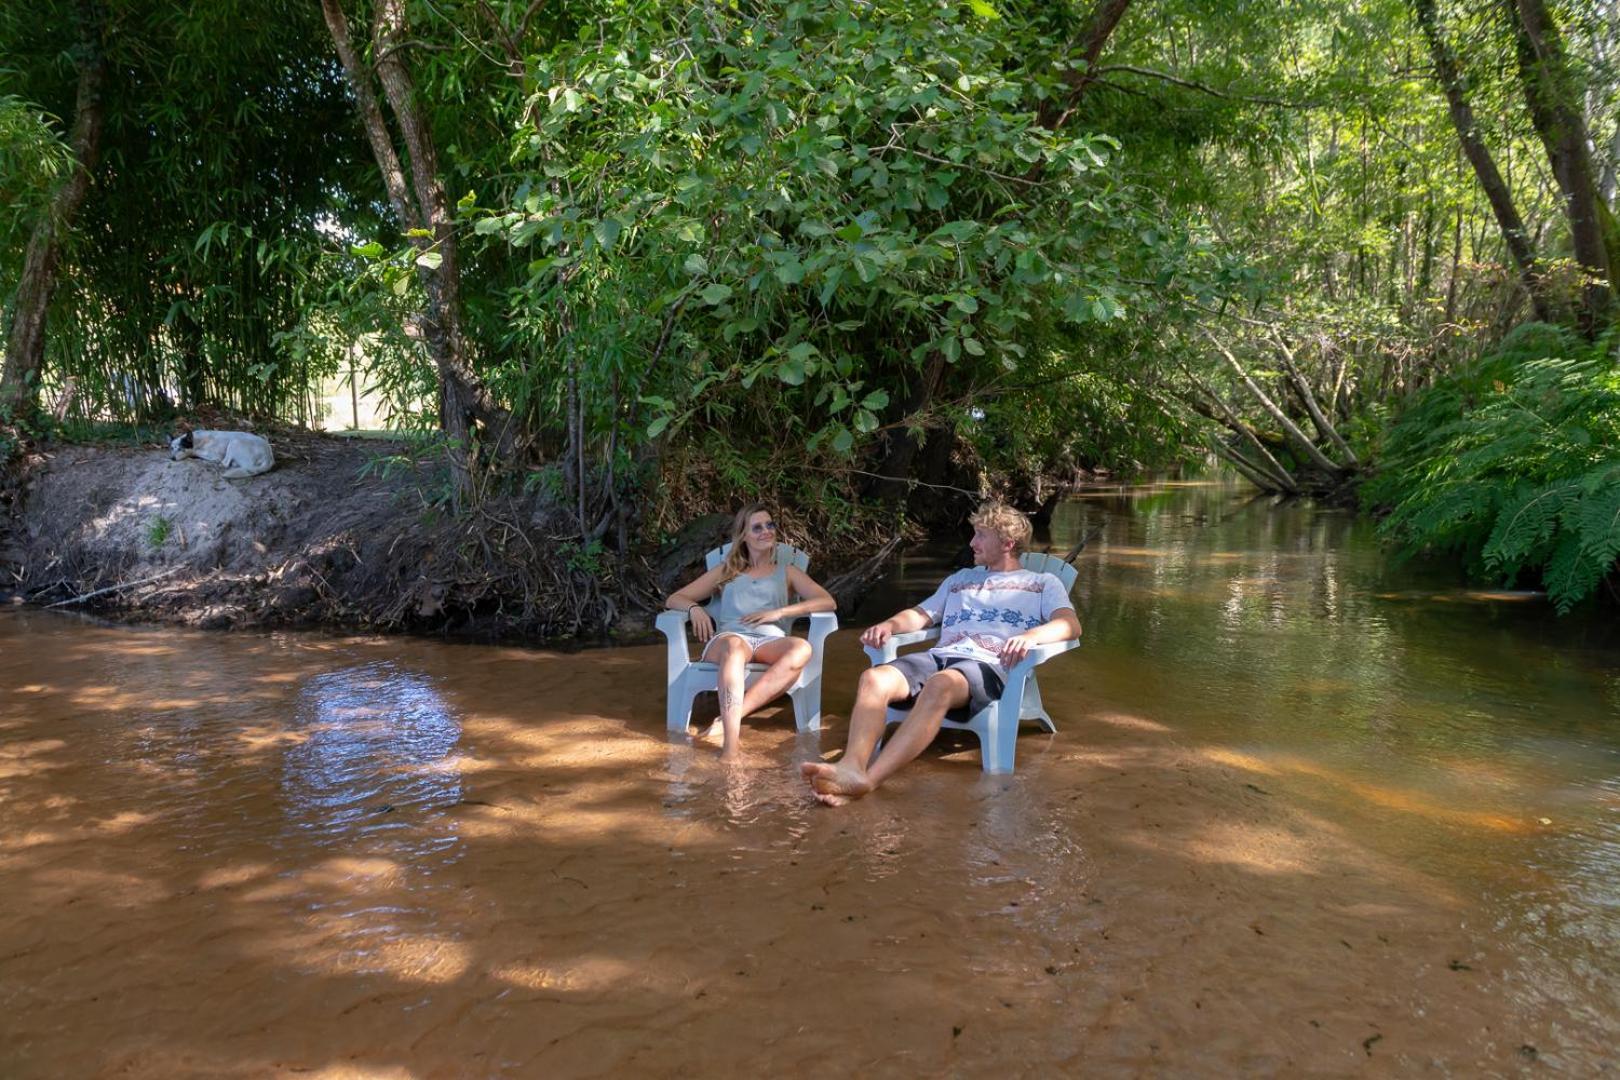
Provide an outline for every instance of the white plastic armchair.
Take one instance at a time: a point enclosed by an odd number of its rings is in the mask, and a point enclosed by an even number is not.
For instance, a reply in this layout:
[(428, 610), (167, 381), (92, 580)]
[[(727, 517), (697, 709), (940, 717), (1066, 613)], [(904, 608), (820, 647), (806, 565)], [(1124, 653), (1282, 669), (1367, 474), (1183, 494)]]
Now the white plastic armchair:
[[(1046, 660), (1079, 647), (1079, 639), (1033, 647), (1009, 672), (1001, 696), (971, 716), (960, 718), (964, 710), (955, 710), (944, 719), (942, 727), (971, 731), (979, 738), (984, 773), (1012, 773), (1020, 721), (1033, 719), (1054, 735), (1057, 727), (1044, 708), (1034, 669)], [(893, 635), (880, 648), (864, 648), (874, 666), (894, 660), (902, 647), (939, 639), (940, 627)], [(1019, 558), (1023, 569), (1054, 574), (1071, 591), (1078, 571), (1058, 557), (1040, 553), (1025, 553)], [(907, 711), (891, 708), (886, 716), (888, 724), (898, 724), (906, 718)]]
[[(716, 664), (692, 659), (687, 630), (689, 615), (683, 611), (664, 611), (657, 616), (656, 626), (667, 638), (667, 683), (666, 726), (669, 731), (685, 731), (689, 723), (693, 699), (697, 693), (718, 689), (718, 668)], [(812, 649), (811, 657), (795, 683), (786, 691), (792, 702), (796, 726), (799, 731), (819, 731), (821, 718), (821, 687), (826, 638), (838, 628), (836, 613), (818, 612), (810, 615), (807, 637)], [(777, 544), (777, 563), (808, 571), (809, 554), (788, 544)], [(731, 549), (728, 544), (706, 553), (707, 569), (715, 568)], [(767, 669), (766, 665), (749, 663), (744, 685), (751, 685)]]

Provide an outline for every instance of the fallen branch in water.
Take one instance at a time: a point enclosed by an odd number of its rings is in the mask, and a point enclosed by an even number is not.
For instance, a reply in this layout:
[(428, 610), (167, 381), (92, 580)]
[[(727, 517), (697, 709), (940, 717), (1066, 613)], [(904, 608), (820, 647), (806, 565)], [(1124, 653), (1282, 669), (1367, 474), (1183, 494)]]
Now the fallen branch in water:
[(1091, 541), (1101, 535), (1104, 530), (1104, 525), (1097, 525), (1083, 535), (1063, 559), (1064, 563), (1071, 563)]
[(829, 577), (823, 585), (837, 602), (840, 609), (849, 610), (855, 606), (855, 602), (885, 570), (890, 559), (903, 539), (902, 534), (895, 534), (876, 553), (845, 572)]
[(47, 605), (48, 609), (81, 602), (107, 593), (151, 583), (187, 568), (183, 564), (158, 574), (136, 581), (121, 583), (106, 587), (72, 598)]

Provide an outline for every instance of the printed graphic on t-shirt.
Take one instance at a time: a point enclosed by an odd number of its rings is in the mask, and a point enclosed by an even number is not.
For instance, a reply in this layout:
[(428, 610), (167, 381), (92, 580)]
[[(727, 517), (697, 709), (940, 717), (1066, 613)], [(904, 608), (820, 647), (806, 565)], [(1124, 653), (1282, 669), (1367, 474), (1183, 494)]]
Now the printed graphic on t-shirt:
[(1057, 611), (1073, 606), (1062, 583), (1054, 575), (1024, 570), (991, 572), (981, 567), (958, 572), (945, 580), (932, 596), (917, 606), (941, 626), (941, 639), (931, 651), (939, 655), (962, 656), (988, 662), (1004, 673), (998, 654), (1008, 639), (1050, 621)]

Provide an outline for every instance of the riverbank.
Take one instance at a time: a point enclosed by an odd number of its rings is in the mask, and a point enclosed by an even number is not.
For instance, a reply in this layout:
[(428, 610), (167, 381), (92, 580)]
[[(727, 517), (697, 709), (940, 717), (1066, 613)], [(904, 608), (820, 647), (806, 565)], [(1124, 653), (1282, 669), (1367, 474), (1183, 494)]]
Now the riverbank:
[[(474, 511), (453, 516), (446, 507), (443, 460), (405, 441), (283, 430), (273, 434), (277, 465), (267, 474), (231, 482), (214, 465), (196, 460), (170, 461), (166, 446), (58, 444), (14, 462), (0, 483), (0, 598), (42, 607), (63, 607), (124, 621), (165, 623), (207, 629), (295, 628), (405, 633), (488, 642), (601, 644), (653, 640), (653, 619), (668, 592), (702, 571), (704, 553), (727, 541), (731, 512), (702, 512), (711, 502), (692, 496), (677, 501), (695, 516), (660, 542), (629, 535), (626, 555), (607, 542), (583, 548), (572, 512), (537, 484), (484, 496)], [(896, 524), (886, 532), (827, 539), (812, 548), (815, 574), (847, 611), (867, 590), (911, 532)]]
[(319, 627), (433, 634), (492, 640), (541, 640), (646, 634), (658, 591), (652, 567), (551, 539), (568, 533), (552, 503), (535, 493), (488, 497), (474, 514), (453, 518), (435, 501), (442, 479), (438, 461), (420, 458), (403, 442), (286, 431), (275, 434), (276, 467), (266, 475), (226, 481), (217, 466), (197, 460), (170, 461), (165, 447), (67, 445), (35, 453), (13, 468), (5, 529), (0, 538), (0, 580), (13, 596), (40, 606), (66, 606), (115, 618), (210, 628)]

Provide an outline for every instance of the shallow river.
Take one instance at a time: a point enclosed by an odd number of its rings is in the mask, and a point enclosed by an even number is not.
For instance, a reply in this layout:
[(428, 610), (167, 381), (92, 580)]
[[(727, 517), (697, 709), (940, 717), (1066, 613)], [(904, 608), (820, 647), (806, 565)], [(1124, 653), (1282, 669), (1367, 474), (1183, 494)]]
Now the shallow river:
[[(1192, 483), (1092, 489), (1060, 507), (1046, 541), (1060, 552), (1091, 531), (1075, 592), (1087, 646), (1040, 669), (1059, 735), (1024, 734), (1014, 776), (983, 778), (972, 741), (942, 742), (875, 796), (833, 811), (804, 796), (795, 763), (837, 749), (861, 656), (853, 631), (833, 637), (822, 736), (796, 737), (788, 708), (769, 709), (744, 726), (754, 768), (721, 770), (709, 742), (663, 735), (663, 650), (650, 647), (563, 653), (389, 639), (232, 635), (108, 627), (57, 613), (0, 610), (0, 1076), (578, 1076), (847, 1073), (870, 1075), (1594, 1075), (1620, 1067), (1620, 632), (1599, 615), (1556, 618), (1539, 598), (1466, 589), (1438, 567), (1394, 567), (1351, 515), (1249, 499), (1231, 486)], [(917, 552), (846, 625), (859, 625), (929, 591), (953, 552)]]

